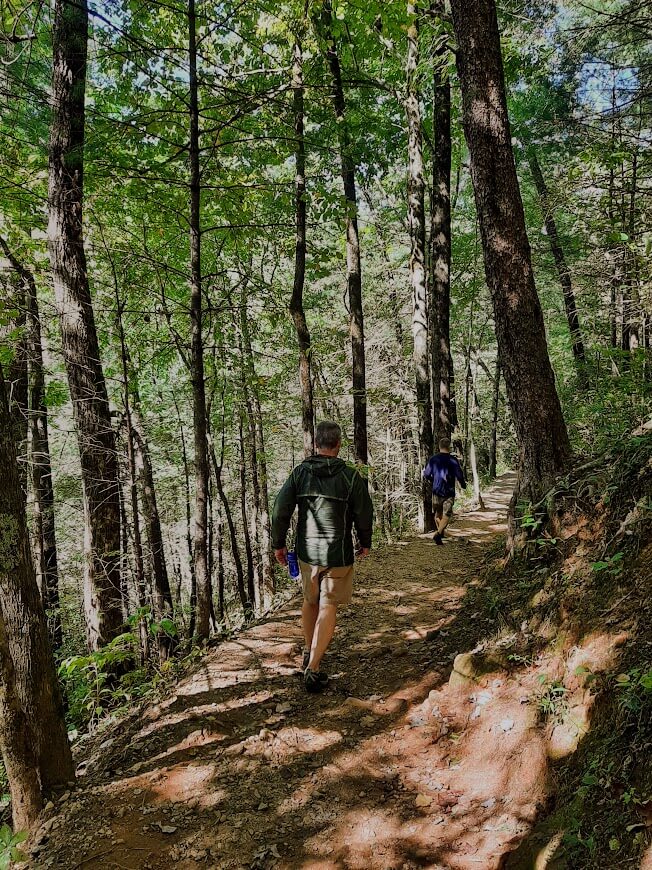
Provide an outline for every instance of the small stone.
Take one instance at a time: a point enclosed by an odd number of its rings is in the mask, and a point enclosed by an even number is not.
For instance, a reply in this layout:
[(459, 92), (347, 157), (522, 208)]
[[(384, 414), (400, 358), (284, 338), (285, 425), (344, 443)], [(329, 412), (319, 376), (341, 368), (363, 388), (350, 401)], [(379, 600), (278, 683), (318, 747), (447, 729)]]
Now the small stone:
[(415, 800), (415, 806), (421, 808), (430, 806), (433, 800), (431, 796), (419, 793)]
[(503, 719), (499, 724), (500, 729), (504, 732), (510, 732), (514, 727), (514, 721), (510, 719)]
[(60, 804), (61, 803), (65, 803), (70, 797), (70, 793), (71, 792), (67, 791), (64, 794), (63, 793), (59, 799)]

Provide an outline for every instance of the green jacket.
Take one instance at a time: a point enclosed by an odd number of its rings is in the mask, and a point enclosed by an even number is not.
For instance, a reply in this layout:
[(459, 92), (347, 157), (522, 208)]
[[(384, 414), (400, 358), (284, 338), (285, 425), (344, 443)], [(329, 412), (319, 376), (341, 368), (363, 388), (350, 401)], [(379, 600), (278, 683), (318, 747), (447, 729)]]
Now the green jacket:
[(366, 482), (355, 469), (348, 466), (342, 459), (317, 455), (307, 459), (294, 469), (276, 497), (272, 520), (272, 542), (274, 549), (283, 549), (294, 510), (298, 505), (298, 519), (296, 539), (296, 552), (299, 558), (306, 563), (328, 567), (340, 567), (354, 564), (354, 552), (351, 532), (354, 524), (361, 547), (371, 547), (373, 514), (373, 507)]

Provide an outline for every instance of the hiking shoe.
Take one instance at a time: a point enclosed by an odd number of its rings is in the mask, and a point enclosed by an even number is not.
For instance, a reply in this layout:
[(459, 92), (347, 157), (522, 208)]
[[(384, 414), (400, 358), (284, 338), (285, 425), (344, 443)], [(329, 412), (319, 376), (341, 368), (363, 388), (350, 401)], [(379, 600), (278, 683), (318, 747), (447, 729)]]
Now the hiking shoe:
[(304, 675), (304, 685), (308, 693), (316, 693), (322, 691), (328, 682), (329, 679), (327, 673), (320, 671), (316, 672), (306, 668)]
[(439, 546), (443, 545), (442, 536), (440, 533), (436, 533), (433, 537), (433, 541)]

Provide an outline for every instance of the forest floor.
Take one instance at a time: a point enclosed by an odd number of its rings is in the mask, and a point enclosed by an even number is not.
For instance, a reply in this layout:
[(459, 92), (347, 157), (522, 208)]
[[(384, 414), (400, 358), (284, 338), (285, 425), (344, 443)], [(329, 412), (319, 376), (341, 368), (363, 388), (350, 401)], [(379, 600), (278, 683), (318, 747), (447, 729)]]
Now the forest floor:
[[(80, 868), (283, 868), (379, 868), (441, 868), (487, 870), (498, 868), (531, 830), (547, 801), (549, 743), (534, 704), (541, 670), (533, 667), (468, 676), (468, 653), (492, 638), (497, 647), (511, 645), (490, 604), (479, 609), (473, 592), (489, 562), (497, 563), (514, 476), (506, 475), (485, 495), (486, 509), (458, 516), (440, 548), (426, 535), (379, 548), (358, 567), (354, 605), (340, 614), (339, 627), (324, 664), (333, 678), (323, 695), (305, 695), (299, 669), (302, 649), (299, 599), (205, 654), (192, 674), (182, 679), (169, 697), (129, 716), (104, 734), (93, 755), (84, 760), (77, 787), (50, 809), (32, 848), (31, 867)], [(607, 661), (611, 647), (597, 655)]]

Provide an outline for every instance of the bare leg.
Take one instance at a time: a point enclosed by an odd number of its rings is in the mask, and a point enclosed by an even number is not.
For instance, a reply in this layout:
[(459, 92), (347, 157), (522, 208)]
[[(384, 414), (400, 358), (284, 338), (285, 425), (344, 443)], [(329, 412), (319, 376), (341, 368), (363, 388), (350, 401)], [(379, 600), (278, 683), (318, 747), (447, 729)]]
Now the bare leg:
[(324, 602), (319, 607), (319, 611), (313, 636), (310, 651), (310, 657), (308, 668), (313, 671), (318, 671), (324, 654), (332, 639), (336, 625), (337, 605)]
[(443, 514), (443, 507), (444, 506), (440, 505), (435, 508), (434, 513), (436, 529), (438, 533), (440, 529), (440, 523), (442, 522)]
[(310, 650), (312, 643), (315, 626), (319, 615), (319, 603), (311, 604), (304, 600), (302, 608), (302, 621), (305, 643), (305, 649)]
[(450, 520), (450, 516), (444, 514), (438, 522), (438, 534), (442, 535)]

